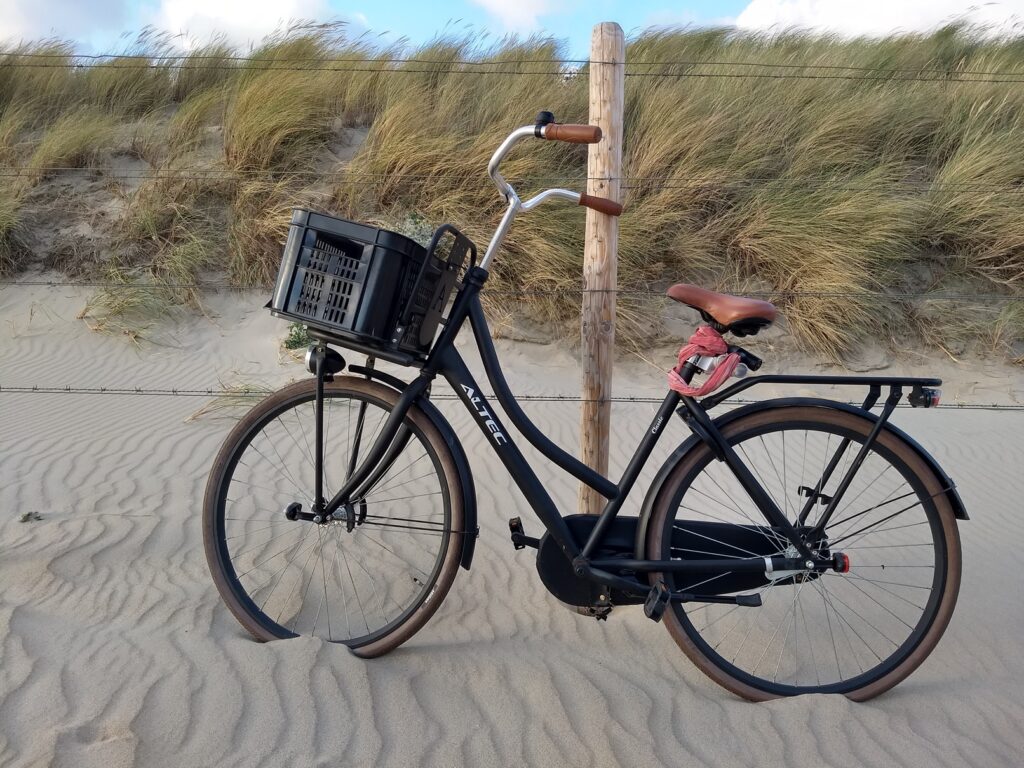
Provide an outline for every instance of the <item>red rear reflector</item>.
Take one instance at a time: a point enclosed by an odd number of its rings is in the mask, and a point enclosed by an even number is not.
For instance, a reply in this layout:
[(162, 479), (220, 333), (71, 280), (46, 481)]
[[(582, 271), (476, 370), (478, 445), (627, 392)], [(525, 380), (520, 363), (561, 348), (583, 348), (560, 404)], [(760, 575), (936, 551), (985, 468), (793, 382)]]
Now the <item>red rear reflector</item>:
[(835, 570), (840, 573), (847, 573), (850, 569), (850, 559), (848, 555), (844, 553), (838, 553), (834, 556), (835, 564)]
[(937, 389), (930, 390), (930, 395), (931, 403), (930, 407), (935, 407), (939, 405), (941, 396), (941, 390)]

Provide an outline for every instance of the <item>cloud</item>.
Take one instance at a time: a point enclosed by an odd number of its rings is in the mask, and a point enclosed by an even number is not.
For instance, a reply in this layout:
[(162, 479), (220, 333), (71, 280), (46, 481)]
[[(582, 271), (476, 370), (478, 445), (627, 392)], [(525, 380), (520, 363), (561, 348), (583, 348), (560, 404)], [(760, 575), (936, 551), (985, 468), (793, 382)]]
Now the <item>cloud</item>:
[(54, 36), (65, 39), (74, 38), (82, 39), (98, 29), (105, 31), (118, 30), (129, 21), (126, 0), (91, 0), (87, 3), (80, 0), (50, 0), (43, 2), (36, 0), (0, 0), (0, 41), (34, 40)]
[(223, 34), (231, 42), (242, 45), (259, 41), (265, 36), (291, 21), (302, 20), (326, 21), (336, 17), (325, 0), (217, 0), (162, 0), (149, 22), (158, 28), (176, 33), (186, 32), (192, 40), (205, 40), (216, 34)]
[(737, 27), (752, 29), (782, 28), (796, 26), (853, 36), (860, 35), (878, 36), (898, 32), (929, 31), (947, 22), (960, 19), (975, 23), (992, 26), (995, 31), (1019, 30), (1024, 18), (1024, 0), (1008, 0), (968, 4), (960, 0), (752, 0), (736, 19)]
[(539, 25), (538, 18), (549, 11), (549, 0), (472, 0), (473, 3), (482, 7), (488, 12), (499, 20), (506, 30), (513, 32), (528, 32), (537, 29)]
[(729, 27), (736, 25), (736, 16), (718, 16), (708, 17), (691, 10), (676, 10), (660, 9), (647, 14), (639, 25), (641, 29), (651, 27), (666, 27), (670, 28), (681, 27)]

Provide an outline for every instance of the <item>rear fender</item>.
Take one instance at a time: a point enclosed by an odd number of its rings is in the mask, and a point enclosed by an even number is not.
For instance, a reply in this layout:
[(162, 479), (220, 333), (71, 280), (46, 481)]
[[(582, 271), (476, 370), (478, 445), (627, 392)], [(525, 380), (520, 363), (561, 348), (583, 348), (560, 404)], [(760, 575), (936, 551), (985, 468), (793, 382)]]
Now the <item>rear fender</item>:
[[(688, 452), (699, 447), (702, 439), (692, 434), (667, 459), (652, 482), (643, 502), (635, 545), (635, 558), (646, 559), (646, 545), (648, 525), (659, 496), (671, 471)], [(814, 398), (782, 398), (750, 404), (725, 413), (714, 420), (716, 427), (721, 429), (736, 420), (753, 413), (776, 408), (796, 406), (822, 408), (845, 411), (875, 422), (879, 421), (877, 415), (856, 406), (834, 401)], [(893, 424), (886, 424), (884, 428), (902, 440), (917, 453), (935, 474), (945, 488), (955, 516), (959, 520), (969, 520), (968, 515), (954, 483), (931, 455), (916, 441)]]

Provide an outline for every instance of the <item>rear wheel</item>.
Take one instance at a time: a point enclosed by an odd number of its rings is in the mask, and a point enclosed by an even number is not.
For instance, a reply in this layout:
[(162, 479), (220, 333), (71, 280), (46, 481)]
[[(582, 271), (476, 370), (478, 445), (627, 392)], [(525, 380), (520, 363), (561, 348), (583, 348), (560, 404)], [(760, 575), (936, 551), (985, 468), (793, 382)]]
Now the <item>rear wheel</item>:
[[(403, 424), (408, 440), (396, 461), (337, 519), (318, 523), (310, 519), (314, 492), (314, 380), (306, 380), (277, 391), (250, 411), (227, 437), (210, 474), (204, 505), (204, 542), (209, 567), (222, 598), (240, 623), (260, 641), (311, 635), (347, 645), (362, 657), (386, 653), (410, 637), (429, 619), (446, 595), (458, 569), (463, 535), (463, 499), (455, 465), (440, 433), (423, 412), (413, 406)], [(400, 395), (394, 390), (364, 379), (340, 377), (324, 385), (324, 492), (329, 500), (372, 444)]]
[[(850, 572), (776, 574), (725, 593), (761, 595), (762, 607), (707, 603), (673, 603), (663, 619), (672, 637), (703, 672), (734, 693), (755, 700), (808, 693), (840, 693), (861, 701), (891, 688), (914, 670), (932, 650), (949, 622), (960, 583), (960, 544), (953, 512), (941, 480), (914, 449), (892, 431), (882, 430), (825, 528), (825, 538), (813, 547), (850, 556)], [(678, 459), (657, 496), (648, 535), (648, 557), (656, 559), (716, 557), (797, 556), (783, 535), (769, 526), (726, 465), (702, 443)], [(849, 441), (823, 494), (830, 497), (866, 439), (874, 422), (854, 413), (821, 407), (781, 406), (751, 412), (722, 428), (723, 436), (794, 525), (831, 457)], [(724, 574), (686, 583), (687, 592), (721, 594), (714, 583), (726, 584), (737, 577)], [(806, 526), (816, 523), (828, 500), (822, 497), (811, 506)], [(675, 590), (683, 575), (652, 574), (652, 583), (661, 580)], [(720, 523), (747, 527), (743, 536), (729, 537)]]

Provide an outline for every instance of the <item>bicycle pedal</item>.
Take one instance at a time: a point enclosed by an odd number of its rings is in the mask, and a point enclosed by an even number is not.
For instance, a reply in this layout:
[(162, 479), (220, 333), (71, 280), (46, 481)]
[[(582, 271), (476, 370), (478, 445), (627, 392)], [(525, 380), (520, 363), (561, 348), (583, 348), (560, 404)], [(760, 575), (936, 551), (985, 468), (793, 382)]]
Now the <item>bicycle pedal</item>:
[(525, 535), (524, 529), (520, 517), (513, 517), (508, 522), (511, 535), (511, 540), (515, 549), (520, 550), (529, 546), (535, 549), (539, 547), (539, 539)]
[(663, 582), (658, 582), (650, 591), (644, 603), (644, 612), (647, 617), (656, 622), (660, 621), (670, 601), (671, 593)]

